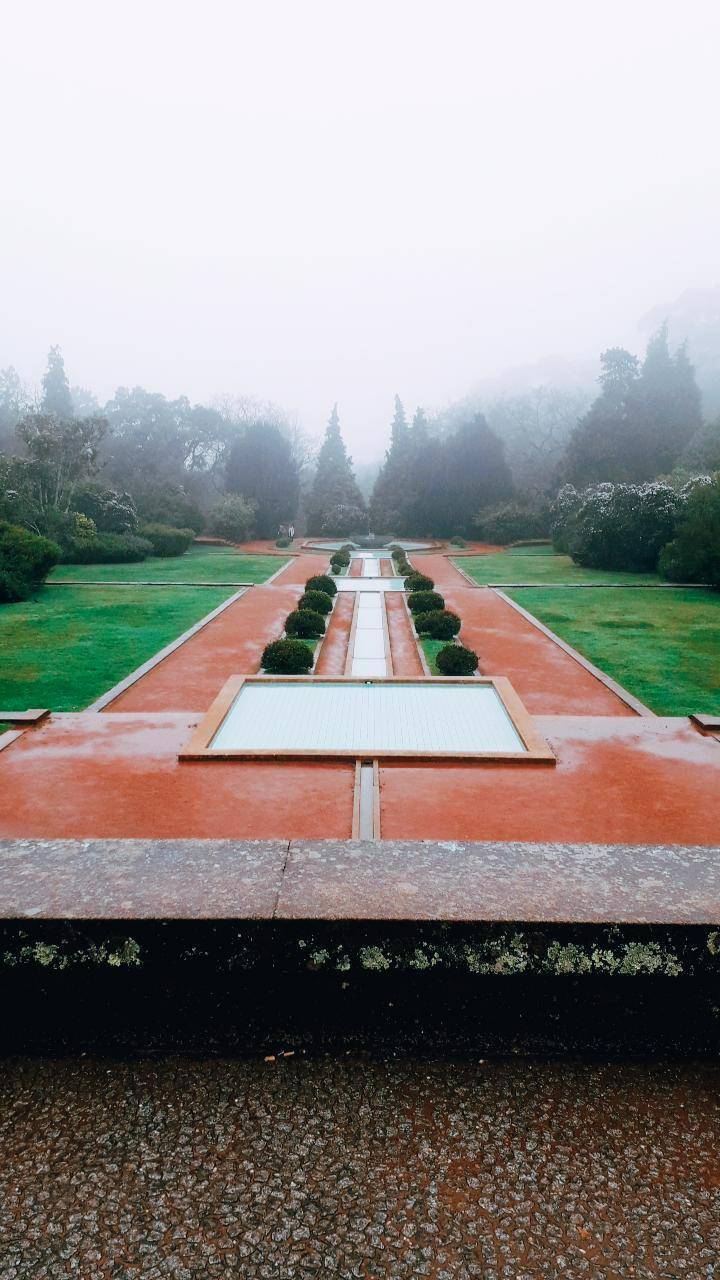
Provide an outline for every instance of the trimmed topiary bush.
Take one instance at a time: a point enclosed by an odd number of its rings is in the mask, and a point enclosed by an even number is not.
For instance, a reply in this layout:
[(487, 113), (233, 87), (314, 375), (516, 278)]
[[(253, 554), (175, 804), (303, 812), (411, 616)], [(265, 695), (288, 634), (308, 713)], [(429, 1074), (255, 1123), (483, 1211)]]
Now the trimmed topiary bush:
[(336, 576), (342, 576), (343, 571), (347, 568), (346, 564), (333, 558), (330, 563), (331, 573)]
[(446, 644), (438, 653), (435, 660), (438, 669), (442, 675), (451, 676), (471, 676), (478, 668), (478, 657), (475, 652), (461, 645)]
[(417, 571), (413, 570), (406, 576), (405, 589), (410, 592), (423, 591), (432, 591), (435, 585), (433, 580), (427, 576)]
[(444, 598), (438, 593), (433, 591), (420, 591), (411, 593), (408, 598), (408, 606), (412, 614), (417, 614), (440, 610), (444, 610), (445, 604)]
[(322, 614), (312, 610), (300, 609), (291, 612), (286, 619), (285, 628), (287, 635), (309, 638), (323, 634), (325, 630), (325, 620)]
[(281, 548), (288, 548), (291, 544), (289, 537), (278, 537), (275, 543), (276, 547)]
[(18, 526), (0, 521), (0, 604), (25, 600), (44, 579), (49, 571), (58, 563), (61, 554), (60, 547), (50, 540), (32, 533)]
[(461, 620), (458, 615), (448, 610), (434, 611), (414, 616), (415, 629), (420, 634), (426, 634), (437, 640), (451, 640), (457, 635), (461, 627)]
[(333, 580), (329, 575), (322, 574), (312, 576), (306, 581), (305, 588), (306, 591), (319, 591), (331, 596), (334, 596), (337, 592), (337, 587)]
[(333, 564), (337, 563), (343, 567), (346, 567), (350, 564), (351, 556), (348, 551), (341, 549), (333, 553), (331, 560)]
[(190, 529), (181, 529), (156, 523), (149, 523), (141, 526), (139, 530), (140, 536), (151, 543), (153, 554), (159, 557), (167, 558), (180, 556), (186, 552), (194, 539), (194, 531)]
[(264, 649), (262, 657), (262, 668), (270, 674), (304, 674), (310, 670), (313, 664), (313, 655), (311, 650), (302, 640), (294, 639), (281, 639), (271, 643)]
[(452, 546), (463, 547), (467, 546), (466, 540), (459, 536), (454, 536), (450, 539), (450, 543)]
[(324, 592), (316, 591), (306, 591), (299, 600), (297, 606), (297, 610), (310, 610), (325, 616), (331, 612), (333, 605), (333, 600), (331, 596)]

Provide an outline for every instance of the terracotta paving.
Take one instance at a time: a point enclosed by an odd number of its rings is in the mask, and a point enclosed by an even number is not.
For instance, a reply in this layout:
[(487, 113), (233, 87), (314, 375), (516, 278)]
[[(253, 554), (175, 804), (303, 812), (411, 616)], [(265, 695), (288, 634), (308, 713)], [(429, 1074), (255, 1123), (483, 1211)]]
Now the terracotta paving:
[[(278, 635), (308, 576), (328, 567), (325, 555), (302, 554), (271, 584), (254, 588), (116, 700), (109, 712), (58, 716), (24, 733), (0, 753), (0, 837), (127, 837), (348, 838), (352, 829), (353, 765), (328, 761), (265, 762), (243, 761), (177, 762), (178, 751), (229, 675), (256, 672), (264, 644)], [(700, 734), (687, 720), (636, 716), (615, 695), (489, 590), (469, 587), (444, 556), (416, 557), (464, 620), (462, 637), (480, 651), (483, 672), (508, 675), (558, 755), (557, 765), (419, 763), (381, 767), (381, 832), (383, 839), (572, 841), (711, 845), (716, 839), (715, 809), (720, 788), (720, 742)], [(386, 596), (391, 647), (397, 675), (412, 678), (423, 672), (402, 599)], [(336, 604), (318, 667), (320, 675), (343, 674), (353, 598), (347, 595)]]
[(536, 726), (557, 754), (557, 765), (430, 763), (423, 765), (384, 764), (380, 769), (382, 835), (384, 839), (588, 841), (598, 843), (667, 843), (717, 845), (714, 798), (720, 793), (720, 744), (699, 734), (685, 718), (537, 717)]
[[(64, 714), (26, 732), (0, 755), (0, 835), (7, 837), (166, 837), (349, 838), (352, 819), (353, 765), (341, 762), (178, 762), (177, 754), (199, 717), (190, 713), (117, 714)], [(380, 767), (382, 839), (574, 841), (716, 845), (715, 807), (720, 789), (720, 743), (701, 735), (683, 719), (539, 717), (538, 728), (558, 754), (557, 765), (387, 764)]]
[(149, 836), (188, 838), (230, 837), (289, 838), (294, 836), (350, 838), (352, 827), (354, 764), (343, 762), (325, 762), (319, 767), (310, 761), (280, 762), (240, 761), (178, 762), (177, 755), (199, 717), (188, 713), (79, 713), (54, 717), (36, 730), (29, 730), (0, 755), (0, 832), (5, 836), (77, 838)]
[(535, 714), (636, 716), (634, 712), (615, 694), (487, 587), (470, 587), (445, 556), (427, 554), (415, 557), (416, 567), (429, 575), (445, 598), (447, 606), (462, 617), (461, 641), (478, 653), (482, 674), (507, 676), (530, 712)]
[(317, 676), (342, 676), (345, 672), (349, 639), (354, 609), (355, 593), (339, 592), (325, 635), (315, 669)]
[(281, 635), (286, 616), (294, 607), (308, 576), (327, 570), (327, 556), (303, 555), (293, 559), (279, 577), (270, 584), (250, 588), (242, 598), (114, 701), (107, 709), (107, 714), (122, 711), (170, 711), (184, 709), (205, 712), (230, 675), (256, 673), (265, 645)]
[(385, 596), (389, 637), (394, 676), (420, 678), (425, 675), (403, 597), (399, 594), (394, 594), (387, 592)]

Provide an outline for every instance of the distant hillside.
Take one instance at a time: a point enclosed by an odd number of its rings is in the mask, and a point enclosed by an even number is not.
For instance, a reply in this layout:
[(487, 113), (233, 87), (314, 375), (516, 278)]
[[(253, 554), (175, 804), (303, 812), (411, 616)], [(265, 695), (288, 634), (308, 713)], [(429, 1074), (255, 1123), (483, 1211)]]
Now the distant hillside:
[(596, 393), (599, 370), (599, 358), (568, 359), (556, 353), (542, 358), (535, 362), (508, 367), (497, 375), (480, 380), (470, 390), (467, 399), (479, 402), (485, 402), (499, 397), (521, 395), (540, 387)]

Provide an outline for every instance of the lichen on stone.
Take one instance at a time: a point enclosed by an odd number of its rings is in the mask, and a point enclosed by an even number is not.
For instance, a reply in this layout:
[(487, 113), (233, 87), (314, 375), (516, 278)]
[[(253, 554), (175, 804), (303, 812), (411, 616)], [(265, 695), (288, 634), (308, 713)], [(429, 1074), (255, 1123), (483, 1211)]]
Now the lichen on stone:
[(361, 948), (359, 954), (361, 966), (365, 969), (376, 971), (383, 971), (389, 969), (392, 964), (380, 947), (375, 945)]

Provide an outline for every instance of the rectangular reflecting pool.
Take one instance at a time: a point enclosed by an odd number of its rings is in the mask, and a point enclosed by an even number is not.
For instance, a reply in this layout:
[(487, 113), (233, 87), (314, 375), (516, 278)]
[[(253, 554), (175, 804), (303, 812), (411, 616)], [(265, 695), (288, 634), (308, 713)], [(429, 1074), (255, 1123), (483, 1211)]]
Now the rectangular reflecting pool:
[(508, 681), (500, 678), (418, 680), (341, 678), (322, 681), (311, 677), (235, 677), (230, 680), (181, 754), (182, 758), (245, 756), (392, 757), (555, 759)]

